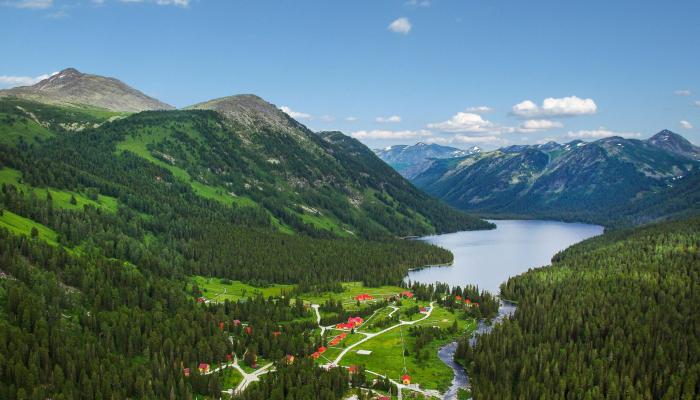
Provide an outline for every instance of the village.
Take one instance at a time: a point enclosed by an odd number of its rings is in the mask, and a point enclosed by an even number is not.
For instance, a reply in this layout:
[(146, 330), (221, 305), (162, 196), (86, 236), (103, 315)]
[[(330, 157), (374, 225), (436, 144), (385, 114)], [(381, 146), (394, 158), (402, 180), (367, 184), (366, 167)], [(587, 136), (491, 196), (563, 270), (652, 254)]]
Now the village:
[[(387, 286), (376, 288), (365, 287), (360, 283), (346, 283), (342, 293), (303, 294), (298, 295), (316, 326), (312, 333), (322, 338), (322, 344), (309, 355), (316, 365), (325, 369), (345, 368), (351, 376), (361, 372), (370, 384), (388, 380), (390, 386), (385, 390), (372, 389), (376, 399), (424, 398), (429, 399), (442, 398), (442, 394), (451, 383), (452, 370), (437, 357), (438, 349), (460, 335), (471, 333), (476, 327), (476, 319), (464, 318), (463, 314), (439, 305), (438, 301), (417, 300), (412, 291), (396, 286)], [(200, 363), (197, 373), (204, 375), (219, 374), (226, 386), (221, 393), (230, 396), (241, 393), (252, 383), (260, 380), (262, 376), (274, 370), (274, 362), (260, 358), (248, 359), (246, 354), (226, 354), (226, 361), (216, 366)], [(204, 291), (197, 301), (203, 303), (239, 300), (263, 290), (267, 296), (283, 296), (290, 287), (277, 287), (257, 288), (237, 282), (222, 285), (219, 280), (197, 277), (197, 283)], [(420, 360), (415, 353), (417, 339), (411, 335), (411, 329), (431, 328), (439, 332), (451, 332), (433, 341), (420, 351)], [(322, 306), (329, 301), (338, 301), (350, 315), (346, 320), (329, 324), (323, 322), (332, 318), (333, 314)], [(450, 301), (464, 309), (479, 307), (479, 303), (457, 295)], [(253, 327), (247, 326), (245, 321), (235, 320), (231, 324), (243, 326), (243, 332), (252, 332)], [(296, 356), (287, 353), (283, 361), (289, 364), (296, 362)], [(187, 376), (194, 372), (186, 368), (183, 373)], [(272, 336), (282, 335), (282, 331), (273, 331)], [(369, 309), (375, 310), (363, 317)]]

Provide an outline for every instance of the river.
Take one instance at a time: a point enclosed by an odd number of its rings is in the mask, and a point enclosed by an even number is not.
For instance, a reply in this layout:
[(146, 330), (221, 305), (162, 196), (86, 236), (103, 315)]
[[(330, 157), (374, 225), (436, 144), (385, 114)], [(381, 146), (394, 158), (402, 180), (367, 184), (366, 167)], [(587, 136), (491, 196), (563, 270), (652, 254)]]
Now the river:
[[(525, 272), (530, 268), (548, 265), (553, 255), (575, 243), (603, 233), (603, 227), (594, 225), (533, 220), (499, 220), (493, 221), (498, 227), (493, 231), (469, 231), (424, 237), (420, 239), (445, 248), (454, 253), (454, 260), (451, 266), (437, 266), (411, 271), (406, 279), (425, 283), (442, 282), (453, 286), (476, 285), (493, 293), (498, 293), (500, 284), (510, 277)], [(463, 368), (452, 359), (457, 346), (454, 342), (441, 348), (438, 354), (441, 360), (453, 369), (454, 374), (452, 384), (444, 396), (445, 400), (457, 399), (458, 389), (468, 387), (468, 377)], [(475, 334), (488, 333), (494, 324), (514, 314), (516, 307), (512, 304), (502, 300), (498, 315), (491, 321), (480, 321)], [(477, 340), (473, 337), (472, 344)]]

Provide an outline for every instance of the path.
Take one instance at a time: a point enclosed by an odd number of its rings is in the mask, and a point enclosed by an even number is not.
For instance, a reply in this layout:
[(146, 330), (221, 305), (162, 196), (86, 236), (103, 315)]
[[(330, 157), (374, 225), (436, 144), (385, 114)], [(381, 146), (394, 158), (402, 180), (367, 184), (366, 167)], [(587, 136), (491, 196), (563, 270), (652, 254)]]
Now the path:
[(338, 365), (341, 360), (344, 356), (348, 352), (359, 345), (379, 335), (383, 334), (400, 326), (407, 325), (412, 325), (424, 320), (430, 317), (434, 308), (434, 301), (430, 303), (430, 308), (426, 314), (421, 318), (414, 321), (405, 321), (401, 320), (398, 324), (394, 325), (376, 333), (369, 333), (361, 332), (366, 335), (364, 338), (357, 342), (344, 349), (336, 358), (333, 362), (333, 364)]
[(243, 378), (241, 382), (234, 388), (222, 391), (223, 393), (227, 393), (230, 395), (238, 394), (245, 390), (250, 383), (258, 381), (260, 376), (272, 371), (273, 362), (271, 362), (254, 371), (253, 373), (248, 373), (239, 366), (237, 355), (233, 362), (208, 372), (207, 374), (217, 372), (228, 367), (233, 367), (240, 373)]

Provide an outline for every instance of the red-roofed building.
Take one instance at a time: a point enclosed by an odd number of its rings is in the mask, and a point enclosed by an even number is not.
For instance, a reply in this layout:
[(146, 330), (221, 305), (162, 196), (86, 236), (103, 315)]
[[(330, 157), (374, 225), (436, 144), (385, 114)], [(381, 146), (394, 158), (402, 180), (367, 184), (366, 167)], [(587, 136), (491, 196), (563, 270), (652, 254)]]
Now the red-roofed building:
[(374, 297), (368, 294), (361, 294), (354, 297), (354, 299), (358, 301), (363, 301), (370, 300), (374, 299)]
[(410, 385), (411, 383), (411, 379), (409, 375), (408, 374), (404, 374), (401, 379), (402, 379), (402, 383), (405, 385)]
[(469, 299), (465, 299), (465, 304), (469, 305), (471, 304), (471, 300)]
[(273, 332), (272, 333), (274, 337), (280, 336), (282, 332), (280, 331), (275, 331)]
[(226, 360), (228, 361), (232, 361), (232, 353), (231, 355), (230, 353), (226, 355)]
[(316, 359), (318, 359), (320, 357), (320, 353), (319, 352), (315, 352), (311, 354), (311, 358)]
[(253, 330), (254, 329), (250, 326), (246, 326), (244, 329), (244, 332), (249, 335), (252, 334)]
[(349, 324), (353, 324), (355, 326), (361, 325), (363, 322), (363, 318), (359, 317), (350, 317), (348, 318), (348, 322)]
[(463, 298), (459, 295), (455, 296), (455, 298), (457, 301), (461, 301), (462, 299)]
[(349, 366), (348, 370), (350, 374), (354, 374), (358, 372), (359, 371), (359, 367), (356, 365), (352, 365), (350, 366)]
[(190, 375), (190, 368), (184, 368), (183, 372), (185, 377), (189, 377)]
[(198, 369), (201, 374), (208, 373), (210, 368), (209, 364), (205, 363), (200, 363)]
[(285, 360), (287, 364), (291, 364), (293, 363), (295, 359), (294, 355), (288, 354), (287, 356), (286, 354)]
[(320, 346), (317, 351), (322, 354), (323, 353), (327, 350), (327, 348), (323, 346)]
[(205, 302), (205, 298), (203, 297), (199, 297), (196, 299), (197, 303), (203, 303)]
[(224, 322), (220, 322), (219, 324), (219, 328), (220, 330), (224, 330), (224, 326), (225, 326)]
[(233, 324), (236, 326), (241, 325), (241, 321), (237, 319), (235, 320), (233, 320)]
[(354, 324), (348, 323), (340, 323), (336, 325), (337, 330), (338, 329), (350, 329), (354, 328)]
[(410, 299), (414, 297), (414, 294), (412, 292), (408, 291), (405, 291), (401, 293), (402, 298), (403, 297), (405, 297)]

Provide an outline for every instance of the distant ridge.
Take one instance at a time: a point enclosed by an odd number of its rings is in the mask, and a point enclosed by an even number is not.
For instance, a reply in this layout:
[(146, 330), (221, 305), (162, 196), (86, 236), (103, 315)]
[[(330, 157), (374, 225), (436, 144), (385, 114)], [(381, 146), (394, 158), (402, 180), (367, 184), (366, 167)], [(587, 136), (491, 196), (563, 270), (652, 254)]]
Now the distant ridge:
[(0, 90), (0, 97), (15, 97), (44, 103), (62, 105), (85, 105), (113, 111), (128, 112), (137, 112), (151, 110), (167, 110), (174, 109), (174, 107), (149, 96), (125, 84), (118, 79), (83, 73), (74, 68), (67, 68), (31, 86), (24, 86), (4, 90)]
[[(693, 192), (697, 187), (695, 179), (685, 182), (700, 171), (700, 149), (681, 136), (668, 130), (663, 130), (646, 140), (628, 139), (613, 136), (590, 142), (575, 141), (562, 144), (552, 142), (536, 145), (517, 145), (461, 157), (434, 160), (429, 167), (411, 178), (414, 184), (447, 203), (463, 210), (494, 216), (550, 218), (605, 223), (618, 220), (625, 214), (635, 221), (642, 221), (644, 216), (633, 210), (651, 210), (654, 206), (668, 208), (681, 215), (683, 210), (695, 206), (689, 202), (696, 197)], [(664, 193), (675, 187), (676, 199), (667, 199)]]
[(410, 179), (416, 176), (428, 168), (434, 160), (467, 156), (468, 155), (478, 153), (482, 150), (477, 145), (467, 150), (464, 150), (453, 147), (434, 144), (428, 144), (419, 142), (414, 145), (396, 145), (380, 149), (373, 149), (373, 152), (384, 161), (393, 167), (398, 172), (405, 177)]

